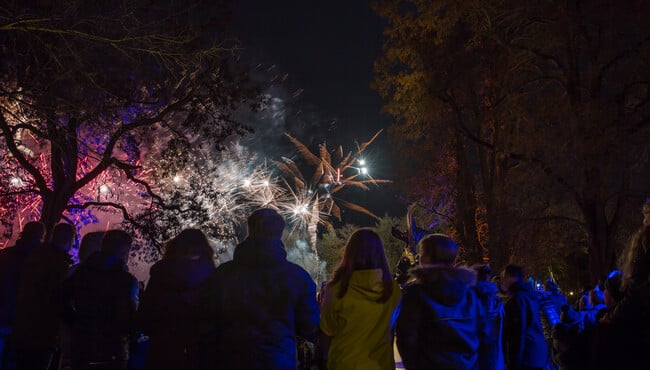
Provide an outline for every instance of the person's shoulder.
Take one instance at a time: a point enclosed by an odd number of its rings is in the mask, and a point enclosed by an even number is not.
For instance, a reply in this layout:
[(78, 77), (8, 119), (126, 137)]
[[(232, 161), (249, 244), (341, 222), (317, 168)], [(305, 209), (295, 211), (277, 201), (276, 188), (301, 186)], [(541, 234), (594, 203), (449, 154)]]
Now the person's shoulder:
[(424, 285), (418, 281), (414, 281), (405, 286), (402, 290), (402, 295), (406, 298), (407, 296), (410, 297), (417, 295), (421, 295), (424, 290)]
[(311, 277), (309, 274), (304, 268), (299, 265), (292, 262), (286, 261), (286, 267), (283, 268), (285, 268), (290, 272), (300, 278), (310, 279), (311, 281)]
[(219, 264), (215, 269), (215, 274), (221, 274), (226, 273), (235, 268), (236, 268), (236, 265), (233, 260), (231, 260)]

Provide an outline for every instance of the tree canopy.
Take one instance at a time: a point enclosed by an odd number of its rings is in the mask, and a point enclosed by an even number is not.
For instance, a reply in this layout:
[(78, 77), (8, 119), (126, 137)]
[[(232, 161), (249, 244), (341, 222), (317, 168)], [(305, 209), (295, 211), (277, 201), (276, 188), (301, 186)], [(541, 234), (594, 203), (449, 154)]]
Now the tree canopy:
[(559, 266), (567, 255), (547, 252), (562, 244), (573, 259), (586, 249), (593, 283), (615, 266), (617, 252), (635, 221), (621, 223), (636, 212), (648, 188), (647, 164), (650, 109), (649, 61), (650, 51), (650, 27), (645, 19), (650, 15), (650, 4), (638, 0), (622, 7), (619, 2), (546, 1), (533, 3), (521, 1), (377, 1), (375, 9), (387, 22), (383, 55), (376, 61), (374, 86), (386, 101), (385, 111), (397, 118), (391, 130), (397, 146), (412, 162), (404, 169), (411, 198), (426, 198), (429, 207), (442, 210), (459, 233), (460, 239), (476, 261), (484, 252), (498, 268), (511, 261)]
[(228, 137), (246, 133), (250, 129), (231, 119), (231, 112), (245, 102), (256, 105), (255, 92), (244, 75), (231, 67), (236, 45), (223, 35), (228, 20), (221, 1), (152, 3), (148, 1), (130, 0), (94, 3), (78, 1), (31, 2), (5, 1), (0, 11), (1, 66), (0, 89), (0, 155), (4, 158), (0, 167), (0, 197), (2, 201), (2, 220), (6, 236), (11, 234), (14, 220), (28, 209), (50, 228), (62, 218), (73, 219), (87, 216), (85, 211), (95, 206), (116, 210), (128, 221), (139, 222), (133, 214), (143, 210), (166, 206), (151, 178), (153, 163), (148, 155), (155, 152), (173, 156), (177, 147), (185, 145), (207, 145), (220, 150)]

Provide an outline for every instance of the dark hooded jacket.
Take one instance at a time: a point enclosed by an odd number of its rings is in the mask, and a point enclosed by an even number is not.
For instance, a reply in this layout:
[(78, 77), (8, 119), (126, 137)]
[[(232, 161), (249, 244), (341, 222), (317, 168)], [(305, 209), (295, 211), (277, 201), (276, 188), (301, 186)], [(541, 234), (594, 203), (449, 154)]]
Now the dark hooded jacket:
[(166, 258), (153, 265), (150, 271), (150, 279), (142, 297), (138, 315), (138, 328), (151, 339), (147, 354), (145, 369), (197, 369), (199, 362), (199, 351), (200, 335), (198, 313), (199, 287), (215, 270), (214, 261), (207, 259), (175, 258)]
[(0, 250), (0, 327), (5, 328), (10, 328), (13, 322), (15, 312), (19, 281), (24, 264), (28, 256), (37, 248), (42, 244), (38, 241), (30, 241), (23, 239), (18, 239), (13, 247)]
[(66, 278), (72, 261), (64, 247), (53, 244), (48, 244), (37, 248), (28, 256), (22, 269), (18, 292), (12, 336), (13, 343), (17, 349), (26, 350), (51, 350), (55, 348), (59, 327), (56, 306), (56, 293), (61, 282)]
[(202, 365), (207, 369), (245, 369), (296, 370), (296, 335), (308, 338), (313, 337), (319, 322), (319, 311), (316, 299), (315, 284), (307, 272), (299, 266), (287, 261), (284, 246), (280, 240), (259, 239), (250, 237), (236, 247), (233, 260), (220, 265), (205, 286), (205, 302), (202, 302), (204, 324), (202, 328), (206, 329), (206, 348), (209, 353), (208, 362)]
[(72, 275), (63, 283), (61, 290), (62, 315), (71, 333), (71, 357), (76, 369), (89, 362), (110, 363), (114, 361), (126, 361), (128, 354), (129, 337), (133, 331), (136, 311), (138, 303), (138, 284), (136, 279), (128, 272), (124, 263), (121, 259), (107, 253), (100, 251), (94, 253), (74, 271)]
[(505, 367), (502, 345), (502, 339), (503, 325), (505, 317), (504, 305), (502, 300), (498, 295), (498, 288), (495, 283), (484, 281), (479, 281), (475, 288), (479, 299), (485, 311), (485, 340), (479, 349), (479, 370), (503, 370)]
[(547, 343), (543, 331), (540, 316), (540, 306), (536, 294), (528, 282), (520, 281), (513, 284), (511, 288), (512, 294), (505, 304), (506, 315), (504, 329), (504, 352), (508, 369), (516, 370), (527, 367), (536, 368), (544, 368), (547, 364), (548, 354)]
[(410, 370), (439, 369), (443, 370), (478, 369), (478, 354), (480, 343), (484, 341), (484, 310), (473, 288), (476, 277), (474, 271), (465, 268), (440, 265), (423, 265), (410, 271), (417, 278), (416, 282), (406, 288), (403, 296), (401, 308), (396, 327), (397, 345), (406, 369)]

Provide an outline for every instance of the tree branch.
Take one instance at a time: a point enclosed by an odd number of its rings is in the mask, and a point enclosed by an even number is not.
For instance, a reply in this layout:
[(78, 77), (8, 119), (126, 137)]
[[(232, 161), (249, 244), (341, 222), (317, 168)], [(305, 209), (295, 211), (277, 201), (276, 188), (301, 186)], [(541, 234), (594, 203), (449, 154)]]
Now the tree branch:
[(0, 127), (3, 133), (7, 147), (11, 153), (25, 169), (34, 179), (36, 185), (41, 193), (42, 194), (48, 194), (52, 191), (48, 187), (45, 179), (38, 169), (26, 159), (22, 152), (18, 148), (14, 140), (14, 137), (8, 124), (2, 115), (0, 115)]

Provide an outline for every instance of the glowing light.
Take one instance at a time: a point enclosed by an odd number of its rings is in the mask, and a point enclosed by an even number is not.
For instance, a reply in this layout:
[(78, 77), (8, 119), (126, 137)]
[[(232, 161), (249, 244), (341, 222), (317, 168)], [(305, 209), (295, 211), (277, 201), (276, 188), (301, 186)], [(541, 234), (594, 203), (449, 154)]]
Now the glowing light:
[(173, 182), (178, 183), (181, 181), (181, 177), (179, 175), (175, 175), (173, 178)]
[(251, 180), (249, 179), (245, 179), (243, 183), (244, 186), (246, 187), (250, 187), (251, 185)]
[(107, 185), (103, 184), (99, 187), (99, 189), (100, 193), (105, 194), (109, 192), (110, 190), (110, 189)]
[(368, 168), (366, 167), (362, 167), (360, 168), (361, 174), (366, 175), (368, 174)]
[(308, 204), (304, 204), (296, 207), (293, 211), (294, 215), (304, 214), (308, 213)]
[(22, 180), (20, 178), (16, 177), (12, 177), (10, 181), (11, 185), (15, 187), (19, 187), (22, 186)]
[(268, 187), (270, 184), (268, 180), (264, 180), (262, 184), (264, 185), (262, 186)]
[(359, 165), (364, 166), (365, 166), (366, 162), (364, 159), (360, 159), (358, 160), (359, 164)]
[(574, 294), (574, 292), (572, 291), (568, 293), (570, 294), (568, 295), (573, 296)]

